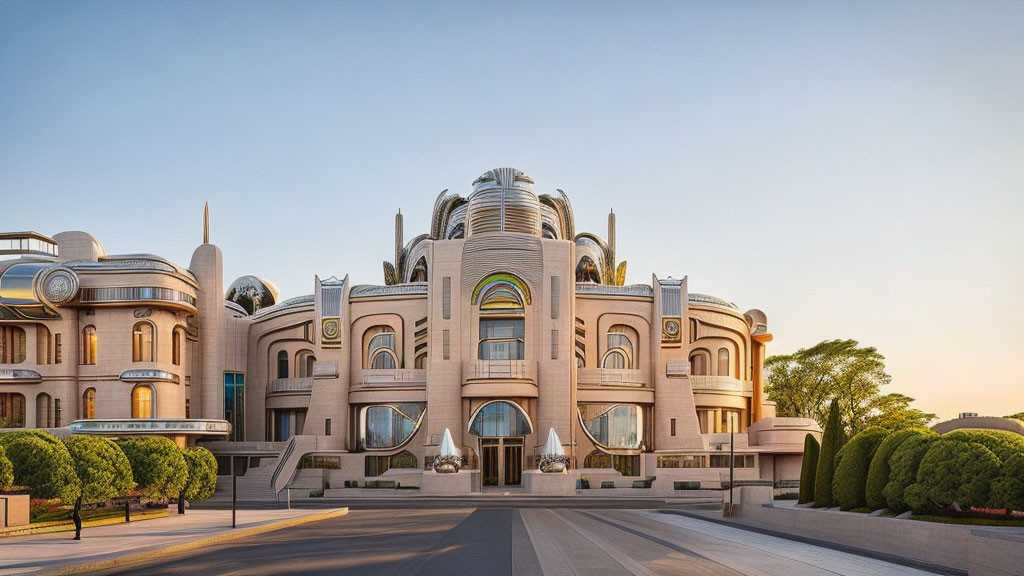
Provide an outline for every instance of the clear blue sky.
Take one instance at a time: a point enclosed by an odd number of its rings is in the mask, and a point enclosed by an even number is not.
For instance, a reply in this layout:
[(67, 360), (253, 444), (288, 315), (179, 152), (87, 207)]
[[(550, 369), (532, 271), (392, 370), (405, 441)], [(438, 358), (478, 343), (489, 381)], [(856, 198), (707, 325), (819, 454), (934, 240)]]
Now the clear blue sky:
[(0, 230), (90, 230), (111, 253), (152, 252), (186, 265), (201, 236), (202, 205), (211, 202), (212, 238), (225, 252), (227, 279), (252, 272), (275, 281), (286, 297), (312, 292), (313, 275), (350, 275), (355, 283), (381, 283), (380, 261), (391, 257), (393, 213), (401, 207), (408, 237), (427, 231), (431, 206), (440, 189), (467, 192), (473, 179), (492, 166), (516, 166), (535, 178), (540, 193), (562, 188), (572, 199), (579, 229), (603, 233), (609, 207), (618, 213), (620, 256), (629, 260), (629, 282), (649, 282), (650, 275), (689, 275), (691, 291), (711, 293), (766, 312), (776, 339), (769, 352), (788, 352), (827, 338), (854, 338), (881, 349), (895, 378), (889, 388), (916, 397), (920, 407), (948, 417), (963, 409), (998, 415), (1024, 410), (1019, 329), (1024, 325), (1024, 33), (1024, 2), (804, 2), (507, 4), (172, 2), (1, 2), (0, 6)]

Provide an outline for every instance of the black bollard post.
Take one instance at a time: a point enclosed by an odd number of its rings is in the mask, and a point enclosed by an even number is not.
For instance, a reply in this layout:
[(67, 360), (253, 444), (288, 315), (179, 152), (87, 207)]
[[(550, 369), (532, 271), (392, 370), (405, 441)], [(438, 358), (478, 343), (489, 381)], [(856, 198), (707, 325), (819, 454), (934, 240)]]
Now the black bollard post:
[(185, 507), (184, 490), (179, 494), (178, 503), (178, 515), (185, 515)]
[(237, 477), (232, 473), (232, 528), (236, 528), (236, 481)]
[(131, 521), (130, 516), (130, 498), (125, 497), (125, 522), (128, 523)]

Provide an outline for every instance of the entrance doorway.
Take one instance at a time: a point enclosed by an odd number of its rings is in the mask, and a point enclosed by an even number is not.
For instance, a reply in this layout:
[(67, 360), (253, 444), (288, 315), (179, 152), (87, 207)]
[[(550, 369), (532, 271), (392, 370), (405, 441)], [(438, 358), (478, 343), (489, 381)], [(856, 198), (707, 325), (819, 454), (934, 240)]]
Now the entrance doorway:
[(517, 486), (521, 484), (523, 461), (523, 438), (480, 438), (481, 469), (482, 483), (485, 487)]

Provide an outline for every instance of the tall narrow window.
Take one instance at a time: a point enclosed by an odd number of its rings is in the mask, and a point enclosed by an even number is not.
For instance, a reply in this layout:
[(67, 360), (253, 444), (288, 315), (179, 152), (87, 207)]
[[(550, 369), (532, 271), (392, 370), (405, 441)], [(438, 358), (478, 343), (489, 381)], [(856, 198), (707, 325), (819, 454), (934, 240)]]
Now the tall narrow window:
[(172, 333), (172, 363), (175, 365), (181, 365), (182, 360), (181, 356), (182, 344), (182, 330), (178, 328), (175, 328)]
[(96, 390), (93, 388), (87, 388), (83, 394), (82, 401), (82, 419), (95, 419), (95, 404)]
[(670, 436), (676, 436), (676, 419), (671, 417), (670, 422)]
[(95, 365), (97, 362), (97, 355), (98, 341), (96, 328), (90, 325), (85, 327), (82, 332), (82, 353), (81, 364), (88, 365)]
[(478, 358), (482, 360), (524, 360), (524, 338), (525, 334), (524, 311), (524, 299), (518, 288), (513, 283), (498, 280), (490, 283), (483, 289), (480, 298), (480, 312)]
[(154, 330), (153, 325), (147, 322), (138, 322), (133, 328), (133, 362), (154, 362)]
[(62, 335), (58, 333), (54, 335), (54, 364), (62, 364)]
[(53, 410), (52, 399), (50, 395), (46, 393), (39, 393), (36, 399), (36, 428), (53, 428)]
[(151, 418), (155, 417), (155, 405), (153, 388), (149, 385), (142, 384), (135, 386), (132, 392), (132, 418)]
[(731, 376), (730, 363), (730, 354), (728, 348), (723, 347), (718, 350), (718, 367), (717, 374), (720, 376)]
[(62, 412), (61, 401), (58, 397), (53, 400), (53, 411), (54, 419), (53, 423), (54, 427), (61, 427), (62, 423)]
[(41, 365), (47, 365), (52, 364), (52, 340), (50, 330), (45, 326), (40, 324), (36, 326), (36, 345), (37, 350), (36, 355), (36, 362)]
[(287, 351), (281, 350), (277, 356), (277, 378), (289, 378), (289, 360)]
[(25, 330), (17, 326), (0, 326), (0, 364), (17, 364), (25, 361), (26, 357), (26, 334)]
[(228, 439), (232, 441), (243, 441), (245, 437), (244, 431), (245, 405), (244, 374), (240, 373), (224, 372), (224, 390), (225, 394), (224, 405), (224, 417), (231, 425), (231, 431)]

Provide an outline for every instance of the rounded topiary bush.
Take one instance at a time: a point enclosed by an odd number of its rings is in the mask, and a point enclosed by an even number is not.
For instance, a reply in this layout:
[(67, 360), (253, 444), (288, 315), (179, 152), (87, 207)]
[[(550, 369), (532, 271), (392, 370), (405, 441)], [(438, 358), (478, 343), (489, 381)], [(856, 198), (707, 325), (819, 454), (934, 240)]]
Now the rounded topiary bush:
[(1010, 459), (1013, 455), (1024, 454), (1024, 436), (1012, 432), (997, 430), (960, 429), (942, 435), (942, 440), (954, 440), (981, 444), (990, 450), (999, 458), (1001, 462)]
[(14, 483), (13, 465), (6, 455), (6, 451), (2, 444), (0, 447), (0, 490), (9, 489)]
[(188, 467), (182, 452), (176, 444), (167, 438), (159, 437), (137, 437), (121, 439), (118, 444), (129, 461), (133, 474), (133, 478), (139, 490), (148, 498), (162, 500), (178, 497), (187, 480), (188, 474)]
[(80, 494), (79, 481), (70, 455), (66, 447), (58, 441), (49, 442), (35, 435), (23, 435), (6, 445), (6, 453), (13, 466), (14, 484), (30, 487), (32, 499), (59, 499), (66, 503), (73, 502)]
[(921, 461), (917, 474), (917, 481), (905, 490), (906, 502), (915, 513), (924, 513), (935, 508), (943, 508), (955, 502), (962, 508), (988, 506), (992, 482), (1000, 475), (1001, 462), (994, 452), (982, 444), (941, 437), (929, 449)]
[(1024, 511), (1024, 454), (1017, 454), (1004, 461), (1001, 469), (1000, 476), (993, 482), (991, 492), (991, 503), (994, 508), (1000, 508), (1008, 510)]
[(54, 436), (49, 433), (42, 430), (28, 429), (0, 434), (0, 445), (7, 446), (16, 441), (27, 437), (37, 438), (47, 443), (60, 443)]
[(836, 468), (833, 480), (833, 495), (835, 503), (839, 505), (842, 510), (848, 510), (866, 507), (865, 494), (865, 486), (871, 461), (875, 453), (887, 434), (885, 429), (877, 427), (871, 427), (865, 429), (851, 438), (836, 455)]
[(876, 450), (868, 470), (867, 480), (865, 484), (865, 499), (866, 507), (876, 510), (888, 507), (883, 491), (889, 480), (890, 472), (889, 461), (892, 455), (905, 441), (914, 436), (927, 435), (935, 435), (932, 431), (922, 428), (909, 428), (896, 431), (886, 437)]
[(805, 437), (805, 441), (802, 459), (798, 503), (802, 504), (813, 502), (814, 498), (814, 492), (815, 478), (819, 455), (820, 446), (813, 434), (808, 433)]
[(78, 435), (62, 440), (71, 455), (75, 470), (82, 484), (83, 499), (88, 502), (105, 501), (123, 495), (134, 488), (133, 473), (129, 461), (117, 444), (103, 437)]
[(905, 498), (905, 491), (907, 487), (916, 482), (917, 474), (920, 463), (931, 445), (939, 436), (934, 433), (926, 433), (909, 437), (895, 450), (889, 460), (890, 473), (889, 479), (883, 491), (887, 507), (891, 512), (900, 513), (910, 510)]
[(188, 477), (183, 493), (185, 499), (189, 501), (200, 501), (208, 499), (214, 494), (216, 487), (218, 465), (215, 457), (207, 448), (195, 447), (183, 450), (183, 455), (186, 461), (188, 470)]

